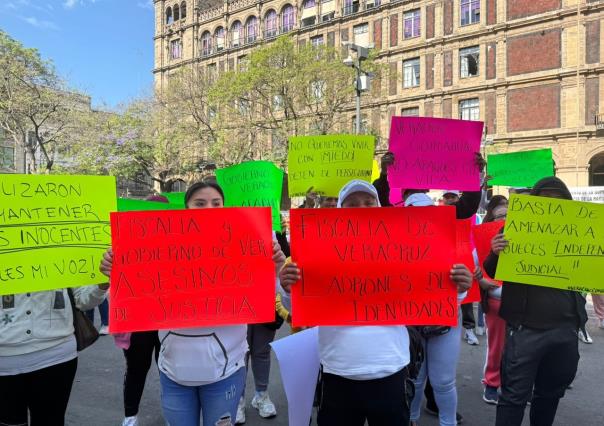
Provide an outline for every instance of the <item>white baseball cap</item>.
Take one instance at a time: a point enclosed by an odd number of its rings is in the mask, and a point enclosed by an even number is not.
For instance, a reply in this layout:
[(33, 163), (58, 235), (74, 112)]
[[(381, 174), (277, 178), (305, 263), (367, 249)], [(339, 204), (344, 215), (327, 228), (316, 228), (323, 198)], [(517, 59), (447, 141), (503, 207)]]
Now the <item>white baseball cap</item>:
[(414, 193), (407, 198), (405, 202), (405, 207), (414, 206), (433, 206), (434, 204), (433, 200), (425, 193)]
[(461, 194), (460, 191), (456, 190), (447, 190), (443, 192), (443, 196), (447, 194), (451, 194), (457, 196), (458, 198)]
[(367, 193), (371, 195), (376, 199), (378, 206), (381, 206), (379, 201), (379, 197), (376, 188), (371, 184), (365, 181), (361, 180), (351, 180), (345, 185), (341, 188), (338, 198), (338, 202), (337, 207), (340, 208), (345, 199), (350, 195), (356, 192), (362, 192)]

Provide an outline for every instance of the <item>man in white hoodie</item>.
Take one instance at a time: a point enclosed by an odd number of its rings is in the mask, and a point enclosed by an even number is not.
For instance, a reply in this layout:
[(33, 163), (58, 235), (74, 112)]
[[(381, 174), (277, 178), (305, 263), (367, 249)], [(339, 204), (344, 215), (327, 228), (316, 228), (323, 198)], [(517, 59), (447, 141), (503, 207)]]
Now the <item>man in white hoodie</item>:
[[(400, 426), (409, 424), (409, 412), (408, 397), (406, 393), (407, 366), (410, 360), (409, 339), (406, 327), (402, 326), (327, 326), (319, 328), (319, 349), (323, 373), (322, 378), (322, 396), (319, 408), (318, 426), (363, 426), (367, 420), (370, 426)], [(353, 180), (344, 186), (339, 194), (338, 207), (350, 208), (371, 207), (380, 207), (377, 191), (372, 185), (360, 180)], [(288, 294), (292, 285), (300, 280), (300, 271), (294, 262), (283, 267), (280, 273), (280, 281), (284, 291)], [(458, 291), (464, 291), (471, 285), (472, 275), (463, 265), (454, 265), (451, 271), (451, 276), (458, 286)]]

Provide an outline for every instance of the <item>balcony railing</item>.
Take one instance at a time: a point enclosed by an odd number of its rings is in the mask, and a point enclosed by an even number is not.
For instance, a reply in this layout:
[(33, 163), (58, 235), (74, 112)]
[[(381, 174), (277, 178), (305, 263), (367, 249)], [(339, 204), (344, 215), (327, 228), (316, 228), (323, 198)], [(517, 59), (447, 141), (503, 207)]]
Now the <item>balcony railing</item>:
[(264, 32), (264, 38), (267, 39), (273, 38), (278, 36), (279, 34), (279, 30), (276, 28), (272, 28), (268, 29), (265, 29)]

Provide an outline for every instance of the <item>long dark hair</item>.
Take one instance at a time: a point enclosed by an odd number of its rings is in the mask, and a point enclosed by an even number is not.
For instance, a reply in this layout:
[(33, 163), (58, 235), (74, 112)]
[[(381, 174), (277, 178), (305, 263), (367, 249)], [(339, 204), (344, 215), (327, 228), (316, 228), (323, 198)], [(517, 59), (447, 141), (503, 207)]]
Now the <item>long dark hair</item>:
[(508, 199), (502, 195), (496, 195), (491, 198), (488, 204), (486, 213), (483, 220), (483, 223), (492, 222), (494, 221), (493, 210), (500, 206), (508, 203)]
[(192, 198), (193, 194), (199, 190), (207, 188), (211, 188), (217, 191), (220, 195), (224, 203), (225, 198), (224, 193), (221, 187), (216, 183), (212, 182), (202, 181), (203, 182), (198, 182), (194, 184), (189, 187), (185, 194), (185, 208), (186, 208), (190, 199)]

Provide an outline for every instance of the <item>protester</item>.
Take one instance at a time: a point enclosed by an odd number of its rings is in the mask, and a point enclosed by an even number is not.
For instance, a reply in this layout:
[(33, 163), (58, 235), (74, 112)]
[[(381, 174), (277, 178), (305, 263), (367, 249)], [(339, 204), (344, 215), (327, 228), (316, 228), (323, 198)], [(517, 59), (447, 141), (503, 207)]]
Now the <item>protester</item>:
[[(161, 398), (164, 416), (169, 426), (199, 426), (201, 410), (204, 425), (231, 425), (236, 417), (237, 406), (243, 391), (246, 373), (245, 358), (248, 349), (246, 325), (225, 326), (192, 328), (173, 330), (163, 330), (159, 332), (161, 347), (158, 364), (160, 372)], [(185, 204), (188, 209), (220, 208), (224, 207), (224, 195), (220, 186), (212, 182), (198, 182), (190, 187), (185, 195)], [(273, 247), (273, 258), (279, 269), (285, 258), (276, 242)], [(111, 271), (112, 256), (106, 252), (107, 274)]]
[[(559, 401), (576, 375), (579, 358), (577, 332), (587, 321), (584, 298), (580, 293), (560, 289), (509, 282), (503, 282), (499, 314), (507, 323), (506, 339), (501, 367), (501, 392), (497, 407), (496, 426), (521, 426), (526, 405), (531, 398), (530, 420), (532, 425), (553, 425)], [(531, 191), (531, 195), (572, 200), (572, 196), (564, 183), (559, 178), (549, 177), (538, 181)], [(492, 239), (492, 250), (484, 263), (484, 270), (491, 277), (495, 276), (500, 253), (510, 244), (501, 232)]]
[[(405, 402), (408, 396), (405, 385), (407, 374), (406, 367), (410, 360), (408, 332), (404, 326), (357, 326), (327, 327), (319, 327), (319, 351), (323, 371), (322, 378), (322, 396), (319, 408), (318, 422), (319, 426), (339, 426), (362, 425), (367, 420), (370, 426), (379, 425), (405, 425), (409, 423), (409, 407)], [(339, 196), (338, 207), (351, 208), (371, 208), (380, 206), (377, 190), (365, 181), (354, 180), (343, 186)], [(280, 273), (281, 285), (288, 294), (291, 286), (300, 280), (300, 270), (295, 263), (285, 264)], [(456, 282), (459, 292), (464, 292), (470, 287), (472, 279), (470, 271), (463, 265), (452, 265), (451, 278)]]
[(322, 208), (336, 208), (337, 206), (338, 198), (336, 197), (321, 196), (320, 198), (319, 196), (319, 207)]
[[(160, 343), (157, 331), (142, 331), (144, 332), (124, 333), (114, 333), (115, 345), (123, 351), (126, 362), (126, 370), (124, 376), (123, 388), (124, 408), (124, 418), (122, 426), (138, 426), (138, 414), (148, 372), (151, 366), (153, 357), (157, 363), (160, 347)], [(162, 195), (155, 194), (144, 199), (147, 201), (169, 203), (168, 198)], [(112, 253), (109, 248), (110, 254), (106, 257), (111, 259)]]
[[(97, 306), (100, 316), (101, 326), (98, 331), (100, 335), (105, 335), (109, 334), (108, 326), (109, 322), (109, 307), (107, 297), (102, 303)], [(92, 323), (94, 323), (94, 308), (86, 311), (85, 313)]]
[[(482, 382), (485, 386), (483, 394), (483, 400), (489, 404), (497, 404), (498, 398), (498, 391), (501, 385), (500, 367), (505, 339), (506, 323), (499, 315), (501, 299), (501, 283), (497, 283), (491, 278), (485, 277), (480, 270), (476, 277), (481, 289), (481, 303), (486, 316), (487, 330), (487, 356), (484, 371), (484, 376)], [(483, 223), (496, 222), (505, 220), (507, 214), (508, 202), (504, 196), (496, 195), (490, 201), (484, 218)]]
[(77, 309), (85, 311), (93, 308), (105, 300), (108, 284), (90, 286), (1, 296), (0, 316), (3, 320), (0, 330), (0, 425), (17, 426), (64, 426), (66, 411), (77, 367), (77, 350), (70, 293)]

